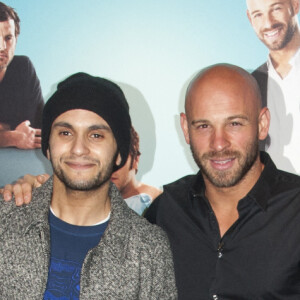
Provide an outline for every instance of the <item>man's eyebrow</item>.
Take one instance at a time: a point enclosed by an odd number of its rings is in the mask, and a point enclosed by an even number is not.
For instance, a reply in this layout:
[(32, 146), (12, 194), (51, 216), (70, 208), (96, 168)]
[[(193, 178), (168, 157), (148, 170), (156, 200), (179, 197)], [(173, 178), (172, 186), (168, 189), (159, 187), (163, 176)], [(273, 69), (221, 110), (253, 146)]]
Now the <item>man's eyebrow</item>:
[(260, 12), (260, 10), (255, 10), (251, 12), (251, 15), (253, 15)]
[[(278, 1), (278, 2), (273, 3), (269, 6), (272, 7), (276, 5), (283, 5), (283, 2), (282, 1)], [(257, 13), (261, 12), (261, 10), (257, 10), (259, 9), (253, 11), (252, 10), (251, 15), (253, 15)]]
[[(236, 119), (250, 120), (249, 119), (247, 116), (243, 115), (235, 115), (228, 117), (227, 120), (230, 121)], [(193, 120), (191, 123), (191, 125), (195, 125), (199, 123), (210, 123), (210, 121), (206, 119), (196, 119), (198, 120)]]
[(195, 125), (199, 123), (210, 123), (208, 120), (204, 119), (199, 119), (197, 120), (193, 120), (191, 123), (191, 125)]
[(245, 115), (233, 115), (235, 116), (231, 116), (226, 119), (230, 120), (228, 121), (236, 119), (240, 119), (249, 120), (249, 118)]
[(111, 129), (108, 125), (102, 124), (100, 125), (93, 125), (89, 127), (89, 130), (104, 130), (111, 131)]
[[(92, 125), (87, 128), (90, 130), (104, 130), (111, 131), (111, 129), (108, 125), (102, 124), (98, 124), (96, 125)], [(73, 127), (70, 123), (64, 122), (58, 122), (53, 124), (53, 128), (60, 127), (64, 127), (69, 129), (73, 129)]]
[(53, 124), (53, 128), (60, 127), (65, 127), (71, 129), (74, 127), (70, 124), (66, 122), (58, 122)]

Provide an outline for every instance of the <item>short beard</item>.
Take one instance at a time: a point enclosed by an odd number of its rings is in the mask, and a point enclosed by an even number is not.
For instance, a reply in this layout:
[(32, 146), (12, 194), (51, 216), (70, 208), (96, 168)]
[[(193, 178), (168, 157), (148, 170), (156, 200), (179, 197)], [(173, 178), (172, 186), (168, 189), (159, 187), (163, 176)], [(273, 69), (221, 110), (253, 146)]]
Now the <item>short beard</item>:
[[(287, 25), (287, 30), (284, 36), (283, 40), (276, 42), (278, 43), (271, 44), (267, 43), (262, 37), (261, 40), (266, 46), (269, 50), (274, 51), (281, 50), (285, 48), (287, 46), (294, 36), (297, 29), (297, 25), (293, 23), (293, 22), (292, 18)], [(272, 29), (277, 29), (275, 28), (279, 27), (283, 25), (281, 23), (277, 23), (272, 26)]]
[[(220, 152), (212, 151), (204, 154), (200, 157), (191, 143), (190, 147), (195, 161), (200, 169), (204, 177), (205, 177), (210, 181), (213, 186), (220, 188), (225, 188), (232, 187), (238, 184), (245, 176), (250, 170), (254, 164), (256, 160), (259, 155), (259, 149), (258, 138), (253, 143), (248, 145), (246, 148), (246, 154), (244, 158), (241, 152), (237, 151), (233, 151), (227, 150)], [(210, 159), (231, 157), (233, 156), (236, 158), (239, 164), (238, 168), (234, 170), (228, 170), (223, 171), (211, 170), (210, 169), (205, 162), (209, 162)]]
[(53, 164), (53, 162), (50, 158), (50, 160), (52, 164), (54, 174), (61, 180), (68, 189), (78, 191), (91, 191), (95, 190), (99, 188), (110, 180), (118, 153), (116, 153), (113, 158), (107, 165), (104, 169), (91, 179), (87, 181), (88, 180), (76, 181), (72, 180), (64, 173), (62, 169)]

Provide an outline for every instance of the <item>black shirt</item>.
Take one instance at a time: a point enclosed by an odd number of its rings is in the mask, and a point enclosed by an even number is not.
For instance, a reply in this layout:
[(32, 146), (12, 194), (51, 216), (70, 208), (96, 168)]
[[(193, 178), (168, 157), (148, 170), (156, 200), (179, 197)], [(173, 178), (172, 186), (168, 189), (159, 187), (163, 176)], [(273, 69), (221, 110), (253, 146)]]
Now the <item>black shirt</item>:
[(258, 181), (248, 194), (240, 200), (238, 206), (239, 218), (221, 238), (216, 217), (208, 201), (204, 195), (205, 185), (201, 174), (185, 177), (164, 187), (164, 193), (154, 201), (146, 213), (146, 217), (150, 222), (158, 224), (167, 232), (173, 252), (176, 279), (180, 300), (211, 299), (216, 300), (226, 299), (230, 300), (257, 299), (269, 300), (282, 299), (300, 299), (300, 177), (292, 174), (277, 170), (274, 164), (268, 155), (262, 152), (261, 159), (265, 167)]
[(44, 104), (39, 80), (37, 76), (34, 68), (29, 58), (25, 56), (14, 56), (14, 57), (8, 66), (4, 77), (0, 85), (0, 123), (4, 123), (10, 125), (10, 130), (14, 130), (19, 124), (26, 120), (30, 120), (32, 128), (41, 128), (42, 113)]

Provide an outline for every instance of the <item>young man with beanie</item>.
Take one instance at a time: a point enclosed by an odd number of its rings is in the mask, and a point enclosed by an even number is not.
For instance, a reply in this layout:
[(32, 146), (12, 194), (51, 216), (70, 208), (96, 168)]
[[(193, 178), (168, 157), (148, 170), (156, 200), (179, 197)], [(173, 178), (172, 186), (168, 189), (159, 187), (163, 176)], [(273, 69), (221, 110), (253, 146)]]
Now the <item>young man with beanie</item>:
[(0, 293), (3, 299), (145, 299), (177, 299), (172, 257), (166, 235), (157, 227), (152, 225), (129, 209), (116, 188), (110, 181), (111, 174), (125, 164), (129, 151), (131, 121), (127, 102), (120, 88), (110, 81), (83, 73), (77, 73), (59, 84), (57, 90), (46, 104), (43, 112), (42, 145), (43, 154), (52, 162), (54, 175), (41, 187), (34, 191), (32, 201), (28, 206), (18, 207), (12, 202), (0, 201)]

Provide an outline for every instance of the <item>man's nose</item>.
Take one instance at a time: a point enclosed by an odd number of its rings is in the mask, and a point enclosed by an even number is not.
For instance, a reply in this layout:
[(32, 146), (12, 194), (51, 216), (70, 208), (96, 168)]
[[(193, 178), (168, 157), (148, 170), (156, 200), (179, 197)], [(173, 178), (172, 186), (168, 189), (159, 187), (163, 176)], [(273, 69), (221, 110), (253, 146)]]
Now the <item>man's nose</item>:
[(83, 138), (85, 137), (80, 136), (76, 136), (74, 139), (72, 147), (72, 153), (78, 156), (80, 156), (85, 155), (89, 153), (89, 150), (87, 146), (87, 141)]
[(269, 13), (264, 16), (264, 28), (267, 29), (272, 29), (274, 24), (276, 23), (276, 19), (274, 17), (272, 12)]
[(214, 132), (211, 137), (210, 146), (213, 150), (219, 152), (224, 150), (230, 146), (230, 142), (226, 133), (224, 129), (215, 129)]
[(2, 51), (6, 49), (6, 43), (5, 38), (4, 40), (1, 36), (0, 38), (0, 51)]

